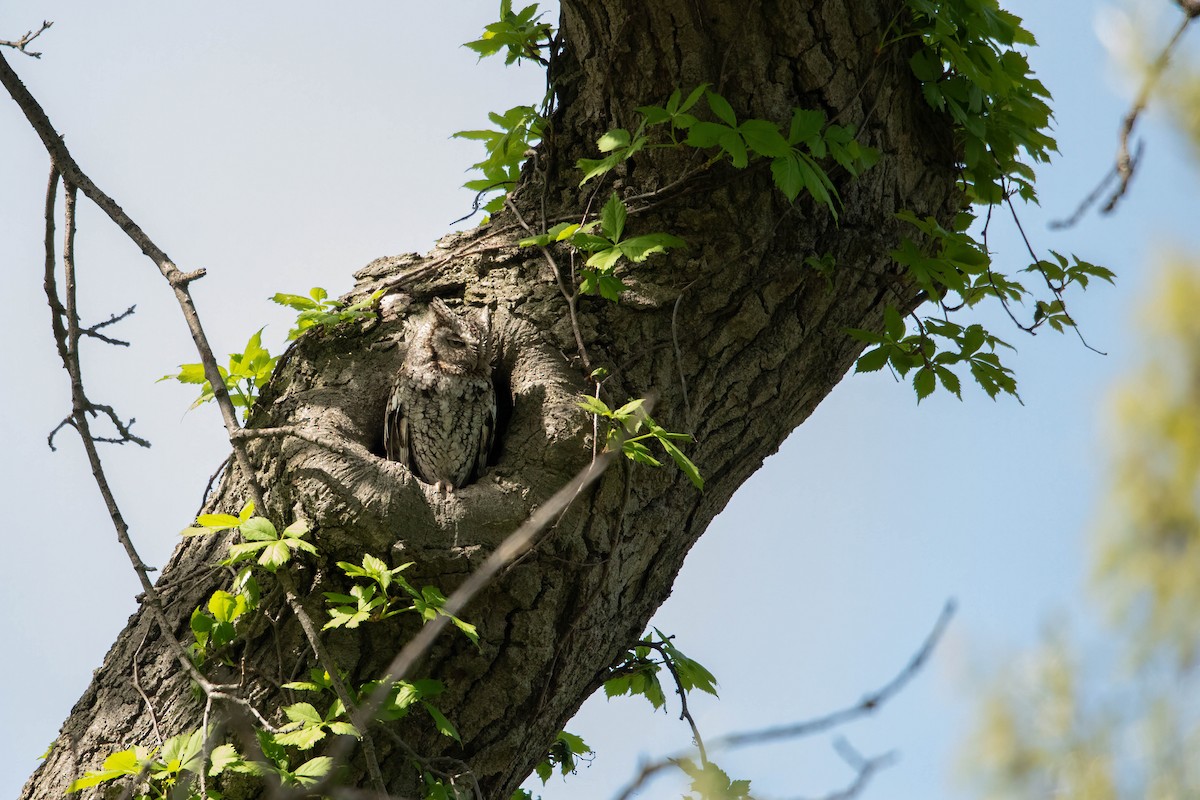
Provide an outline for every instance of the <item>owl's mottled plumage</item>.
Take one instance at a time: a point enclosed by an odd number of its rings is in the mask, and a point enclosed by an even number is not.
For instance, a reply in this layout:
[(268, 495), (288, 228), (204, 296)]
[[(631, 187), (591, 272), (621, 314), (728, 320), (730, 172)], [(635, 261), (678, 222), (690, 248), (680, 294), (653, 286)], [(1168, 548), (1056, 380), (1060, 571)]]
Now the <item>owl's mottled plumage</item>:
[(386, 457), (404, 464), (419, 478), (443, 491), (456, 489), (476, 479), (485, 468), (495, 429), (496, 401), (491, 365), (492, 356), (490, 315), (486, 308), (480, 315), (460, 316), (439, 299), (434, 299), (414, 334), (387, 404), (384, 427)]

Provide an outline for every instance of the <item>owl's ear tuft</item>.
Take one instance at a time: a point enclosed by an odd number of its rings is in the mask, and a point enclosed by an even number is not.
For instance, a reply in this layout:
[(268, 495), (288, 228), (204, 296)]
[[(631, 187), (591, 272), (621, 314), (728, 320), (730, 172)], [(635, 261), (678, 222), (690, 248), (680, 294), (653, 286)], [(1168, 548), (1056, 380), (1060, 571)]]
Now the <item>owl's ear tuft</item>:
[(457, 320), (455, 313), (447, 306), (443, 300), (435, 297), (430, 301), (429, 308), (437, 317), (443, 321)]

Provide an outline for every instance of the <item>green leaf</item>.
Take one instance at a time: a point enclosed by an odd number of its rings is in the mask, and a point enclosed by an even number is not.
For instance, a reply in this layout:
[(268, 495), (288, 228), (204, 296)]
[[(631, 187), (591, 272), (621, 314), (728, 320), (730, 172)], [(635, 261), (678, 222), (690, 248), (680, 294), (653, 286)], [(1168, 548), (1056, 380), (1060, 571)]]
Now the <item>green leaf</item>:
[(247, 608), (246, 598), (240, 595), (234, 595), (222, 590), (217, 590), (210, 598), (207, 605), (209, 611), (218, 622), (231, 622), (237, 619)]
[(238, 527), (242, 522), (239, 518), (226, 514), (204, 514), (197, 517), (197, 523), (202, 526), (213, 531), (217, 531), (234, 527)]
[(918, 402), (931, 394), (936, 386), (935, 374), (933, 370), (927, 367), (921, 367), (914, 376), (913, 381), (913, 385), (917, 395)]
[(626, 207), (614, 191), (603, 208), (601, 214), (601, 229), (611, 242), (619, 242), (623, 232), (627, 214)]
[(299, 778), (301, 783), (306, 786), (314, 784), (328, 772), (332, 766), (333, 762), (332, 758), (327, 756), (322, 756), (311, 759), (298, 767), (293, 774)]
[(227, 743), (216, 746), (212, 751), (210, 758), (209, 776), (219, 776), (226, 769), (232, 767), (244, 761), (234, 746)]
[(685, 455), (668, 439), (659, 437), (659, 442), (672, 458), (681, 471), (685, 474), (697, 489), (703, 490), (704, 486), (704, 481), (695, 464)]
[(240, 531), (243, 539), (247, 541), (273, 541), (278, 539), (278, 534), (274, 525), (264, 517), (253, 517), (240, 524)]
[(748, 154), (745, 142), (740, 133), (735, 130), (725, 130), (718, 139), (721, 149), (729, 155), (731, 163), (735, 168), (745, 168), (748, 164)]
[(451, 722), (434, 706), (422, 699), (421, 704), (428, 713), (434, 722), (436, 729), (444, 735), (455, 740), (461, 745), (461, 739), (457, 731)]
[(291, 553), (286, 543), (281, 541), (267, 543), (259, 557), (258, 563), (270, 571), (275, 571), (278, 567), (287, 563), (291, 557)]
[(84, 776), (73, 781), (67, 788), (67, 793), (71, 793), (103, 783), (127, 775), (138, 775), (141, 770), (141, 762), (149, 758), (149, 752), (144, 748), (135, 747), (116, 752), (107, 756), (100, 771), (87, 771)]
[(685, 140), (686, 144), (693, 147), (702, 148), (715, 147), (723, 135), (733, 130), (727, 126), (719, 123), (700, 121), (688, 128), (688, 134)]
[(648, 447), (641, 442), (632, 440), (626, 440), (622, 445), (622, 451), (625, 456), (633, 461), (657, 468), (662, 466), (662, 462), (658, 461), (652, 454)]
[(607, 153), (629, 145), (631, 140), (630, 133), (624, 129), (615, 129), (609, 131), (600, 137), (597, 143), (598, 149), (602, 152)]
[(346, 722), (335, 722), (329, 723), (328, 728), (331, 733), (338, 735), (345, 735), (352, 736), (358, 739), (362, 738), (361, 734), (353, 724)]
[(275, 303), (286, 306), (298, 311), (304, 311), (318, 309), (320, 308), (320, 304), (311, 298), (293, 294), (277, 293), (270, 298)]
[(791, 151), (791, 147), (776, 125), (766, 120), (752, 119), (744, 122), (739, 126), (738, 130), (749, 149), (760, 155), (773, 158), (788, 155)]
[(308, 703), (299, 703), (292, 705), (283, 707), (282, 710), (291, 722), (298, 723), (309, 723), (318, 724), (323, 721), (321, 716), (314, 706)]
[(856, 360), (855, 371), (859, 373), (874, 372), (880, 370), (887, 364), (889, 355), (889, 349), (884, 347), (879, 347), (862, 355)]
[(601, 272), (608, 271), (619, 261), (623, 254), (619, 247), (615, 246), (608, 249), (598, 251), (593, 253), (585, 262), (586, 266), (592, 267)]
[(663, 252), (670, 248), (677, 248), (686, 247), (686, 242), (681, 238), (665, 233), (659, 232), (634, 237), (620, 242), (617, 249), (632, 262), (639, 263), (644, 261), (651, 255)]
[(282, 536), (290, 538), (300, 538), (306, 536), (311, 530), (310, 524), (307, 520), (301, 519), (293, 522), (284, 530)]
[(737, 124), (736, 116), (730, 104), (721, 96), (709, 90), (706, 94), (709, 107), (717, 117), (731, 127), (735, 127)]
[(775, 184), (790, 202), (795, 200), (805, 184), (801, 173), (798, 159), (796, 154), (790, 152), (772, 160), (771, 165), (772, 176)]
[(825, 114), (820, 111), (794, 108), (787, 141), (792, 145), (807, 144), (818, 138), (825, 123)]
[(176, 375), (166, 375), (158, 380), (163, 380), (174, 379), (182, 383), (193, 384), (203, 384), (207, 382), (203, 364), (197, 363), (192, 364), (184, 364), (180, 365), (180, 372)]
[(578, 185), (583, 186), (591, 180), (608, 172), (623, 160), (621, 153), (616, 153), (600, 160), (581, 158), (576, 163), (577, 168), (585, 174)]
[(612, 412), (611, 416), (617, 419), (622, 420), (636, 413), (644, 407), (645, 398), (638, 398), (624, 404), (618, 409)]

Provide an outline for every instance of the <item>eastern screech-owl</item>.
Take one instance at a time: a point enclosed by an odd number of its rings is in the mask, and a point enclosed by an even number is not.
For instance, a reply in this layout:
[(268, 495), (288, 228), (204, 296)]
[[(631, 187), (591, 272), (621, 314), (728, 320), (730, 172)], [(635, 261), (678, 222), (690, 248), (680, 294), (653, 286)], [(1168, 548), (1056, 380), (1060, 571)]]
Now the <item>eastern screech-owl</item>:
[(496, 400), (491, 367), (492, 351), (490, 313), (487, 309), (477, 315), (460, 316), (436, 297), (414, 334), (388, 401), (384, 423), (384, 439), (387, 458), (404, 464), (422, 481), (436, 486), (439, 492), (452, 491), (476, 479), (485, 467), (492, 444), (496, 418)]

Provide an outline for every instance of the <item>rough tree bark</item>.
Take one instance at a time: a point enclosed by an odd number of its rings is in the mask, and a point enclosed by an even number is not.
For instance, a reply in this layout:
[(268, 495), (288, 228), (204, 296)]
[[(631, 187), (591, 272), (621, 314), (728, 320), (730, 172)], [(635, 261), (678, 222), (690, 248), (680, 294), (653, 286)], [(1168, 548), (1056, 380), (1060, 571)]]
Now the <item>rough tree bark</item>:
[[(695, 433), (689, 452), (708, 482), (701, 494), (676, 470), (617, 465), (581, 497), (529, 555), (505, 573), (466, 613), (483, 637), (478, 651), (457, 635), (443, 638), (418, 671), (446, 682), (439, 705), (459, 728), (461, 748), (416, 714), (392, 726), (418, 754), (459, 758), (472, 769), (487, 798), (507, 798), (668, 594), (686, 553), (731, 496), (846, 373), (862, 346), (843, 333), (846, 327), (877, 327), (887, 303), (908, 310), (919, 300), (886, 256), (901, 236), (892, 214), (902, 208), (947, 219), (959, 203), (949, 123), (929, 110), (907, 65), (912, 41), (877, 48), (901, 10), (901, 0), (698, 0), (563, 0), (561, 26), (565, 46), (550, 68), (560, 100), (549, 132), (513, 199), (531, 226), (579, 217), (592, 189), (579, 190), (575, 159), (595, 155), (594, 139), (610, 127), (633, 127), (635, 106), (662, 102), (673, 89), (711, 82), (745, 116), (787, 122), (792, 106), (823, 109), (884, 154), (879, 164), (857, 179), (831, 172), (844, 203), (839, 223), (806, 198), (790, 207), (764, 169), (719, 167), (671, 189), (684, 164), (677, 155), (645, 154), (618, 173), (615, 187), (625, 198), (657, 192), (628, 225), (631, 232), (665, 230), (686, 238), (689, 249), (626, 269), (630, 290), (618, 304), (582, 296), (577, 320), (592, 365), (610, 369), (604, 390), (610, 403), (655, 395), (654, 417), (668, 429)], [(570, 397), (588, 388), (563, 295), (547, 262), (535, 249), (514, 246), (525, 233), (508, 211), (478, 229), (445, 239), (433, 253), (379, 259), (358, 274), (356, 297), (386, 284), (417, 310), (432, 296), (496, 306), (501, 342), (499, 377), (513, 401), (494, 464), (480, 482), (442, 498), (381, 457), (382, 414), (391, 375), (403, 354), (404, 320), (387, 320), (364, 331), (302, 340), (281, 363), (250, 426), (296, 426), (341, 445), (334, 450), (297, 438), (255, 440), (252, 447), (271, 515), (279, 523), (302, 517), (313, 521), (322, 558), (301, 568), (313, 615), (320, 617), (320, 591), (345, 590), (334, 560), (360, 561), (363, 551), (418, 564), (416, 579), (450, 591), (507, 534), (590, 458), (592, 426)], [(133, 665), (165, 736), (199, 725), (201, 709), (147, 613), (132, 617), (22, 796), (28, 800), (59, 799), (68, 782), (118, 748), (154, 742), (150, 715), (132, 680)], [(242, 649), (249, 693), (266, 704), (283, 702), (278, 684), (305, 675), (313, 659), (295, 620), (269, 591), (264, 602), (274, 622), (261, 624)], [(181, 543), (159, 581), (180, 638), (187, 638), (188, 616), (229, 578), (215, 566), (228, 542), (215, 536)], [(331, 633), (328, 648), (357, 682), (376, 677), (413, 627), (396, 622)], [(417, 794), (411, 761), (389, 736), (374, 737), (389, 790), (402, 797)], [(244, 475), (227, 474), (210, 507), (235, 512), (248, 497)], [(832, 254), (838, 267), (829, 279), (802, 264), (807, 256)], [(357, 760), (351, 781), (367, 786)]]

